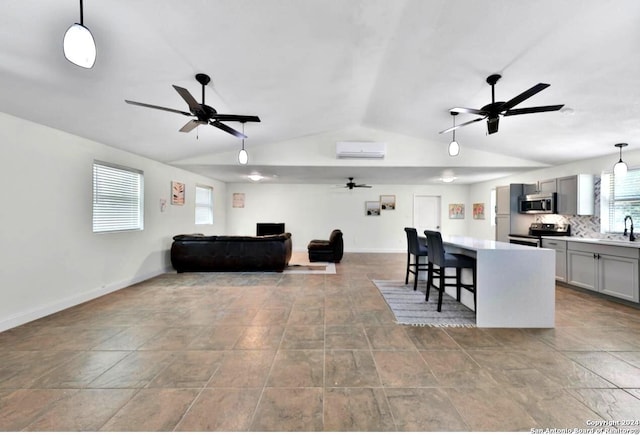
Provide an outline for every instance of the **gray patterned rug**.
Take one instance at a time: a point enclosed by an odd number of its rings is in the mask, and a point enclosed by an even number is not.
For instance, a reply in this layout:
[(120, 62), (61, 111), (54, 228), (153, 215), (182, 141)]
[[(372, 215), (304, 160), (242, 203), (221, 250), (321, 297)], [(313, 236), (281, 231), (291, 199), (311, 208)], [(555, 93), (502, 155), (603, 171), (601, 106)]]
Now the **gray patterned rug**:
[(434, 289), (431, 290), (429, 301), (425, 301), (425, 282), (419, 283), (418, 290), (414, 292), (412, 283), (405, 285), (403, 281), (373, 280), (373, 282), (379, 290), (394, 314), (398, 324), (443, 327), (475, 327), (475, 312), (470, 309), (445, 293), (443, 299), (441, 312), (437, 311), (438, 292)]

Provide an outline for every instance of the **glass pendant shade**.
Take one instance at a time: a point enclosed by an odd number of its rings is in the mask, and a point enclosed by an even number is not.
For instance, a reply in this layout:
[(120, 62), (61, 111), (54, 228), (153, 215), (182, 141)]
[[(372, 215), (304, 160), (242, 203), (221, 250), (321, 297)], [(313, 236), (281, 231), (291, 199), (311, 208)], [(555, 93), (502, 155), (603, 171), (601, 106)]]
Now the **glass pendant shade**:
[(627, 164), (620, 159), (614, 166), (613, 171), (615, 176), (622, 176), (626, 175), (628, 169)]
[(615, 147), (619, 148), (620, 152), (620, 156), (619, 160), (614, 166), (613, 171), (615, 176), (622, 176), (626, 175), (628, 169), (627, 165), (622, 159), (622, 148), (626, 147), (629, 144), (625, 143), (620, 143), (615, 145)]
[(243, 148), (244, 149), (241, 149), (238, 155), (238, 160), (240, 164), (245, 165), (248, 163), (248, 155), (247, 151)]
[(454, 140), (449, 144), (448, 150), (448, 154), (451, 156), (456, 156), (459, 154), (460, 148), (459, 144)]
[(64, 36), (63, 45), (64, 54), (67, 59), (74, 64), (84, 68), (92, 68), (95, 62), (96, 56), (96, 48), (94, 39), (88, 28), (78, 23), (74, 23), (66, 32)]

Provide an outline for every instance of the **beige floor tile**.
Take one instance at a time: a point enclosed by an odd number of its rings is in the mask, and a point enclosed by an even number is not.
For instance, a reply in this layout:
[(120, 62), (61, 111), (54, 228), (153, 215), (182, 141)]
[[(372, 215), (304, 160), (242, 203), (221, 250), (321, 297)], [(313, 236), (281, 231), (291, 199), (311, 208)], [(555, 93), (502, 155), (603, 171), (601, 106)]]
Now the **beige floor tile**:
[(276, 351), (268, 350), (234, 350), (230, 351), (225, 351), (224, 357), (217, 371), (216, 371), (207, 385), (207, 387), (257, 388), (264, 386), (275, 356)]
[(632, 365), (622, 360), (607, 352), (566, 352), (565, 355), (591, 371), (617, 386), (621, 388), (640, 388), (640, 368)]
[(257, 410), (255, 418), (249, 430), (256, 431), (323, 431), (323, 392), (321, 388), (301, 388), (293, 389), (265, 388)]
[(238, 389), (228, 388), (216, 388), (212, 389), (204, 389), (175, 429), (183, 432), (194, 431), (248, 431), (262, 391), (260, 388), (253, 389), (247, 388)]
[(124, 405), (135, 395), (135, 389), (84, 389), (69, 391), (71, 394), (56, 402), (25, 428), (26, 431), (97, 431)]
[(324, 349), (324, 325), (287, 325), (281, 347), (285, 349)]
[[(598, 417), (590, 418), (593, 420), (618, 421), (627, 420), (638, 421), (640, 414), (640, 399), (627, 391), (619, 389), (572, 389), (568, 391), (581, 402), (597, 413)], [(616, 427), (636, 430), (640, 429), (640, 424), (616, 425)]]
[(456, 351), (445, 350), (441, 351), (420, 351), (420, 354), (427, 364), (440, 386), (445, 387), (466, 387), (470, 388), (487, 387), (497, 387), (497, 383), (488, 370), (484, 369), (465, 352), (461, 351)]
[(381, 383), (371, 351), (357, 350), (327, 350), (325, 353), (325, 387), (382, 387)]
[(247, 327), (242, 325), (234, 325), (216, 324), (215, 326), (204, 328), (199, 335), (196, 336), (192, 342), (188, 345), (188, 349), (199, 350), (219, 350), (232, 349), (241, 336), (245, 331)]
[(409, 326), (405, 328), (407, 334), (418, 350), (457, 350), (461, 347), (441, 328), (414, 326)]
[(35, 380), (30, 387), (33, 388), (82, 388), (87, 386), (95, 379), (127, 356), (130, 353), (126, 351), (88, 351), (80, 353), (73, 359), (59, 366), (45, 375)]
[(198, 394), (198, 389), (142, 389), (100, 429), (106, 431), (170, 431), (174, 429)]
[(369, 349), (369, 343), (362, 325), (358, 324), (354, 325), (327, 325), (325, 329), (325, 345), (326, 349)]
[(215, 371), (219, 368), (224, 356), (224, 351), (186, 351), (178, 353), (168, 366), (161, 371), (148, 385), (149, 388), (201, 388), (206, 385)]
[(416, 387), (437, 386), (439, 383), (418, 351), (373, 351), (373, 355), (377, 369), (384, 387)]
[(141, 388), (145, 386), (177, 356), (174, 352), (162, 351), (133, 351), (89, 384), (90, 388)]
[(398, 431), (423, 432), (442, 432), (449, 431), (464, 432), (469, 431), (469, 427), (464, 422), (461, 416), (450, 401), (445, 389), (435, 388), (390, 388), (385, 390), (396, 425)]
[(282, 341), (285, 329), (284, 325), (276, 325), (272, 326), (249, 326), (244, 329), (233, 346), (234, 349), (245, 350), (278, 349)]
[(350, 432), (363, 431), (378, 432), (396, 430), (391, 412), (383, 389), (379, 388), (327, 388), (324, 395), (324, 431), (346, 431)]
[(69, 351), (51, 351), (47, 350), (39, 351), (26, 351), (4, 350), (4, 347), (0, 359), (0, 388), (22, 388), (33, 384), (34, 381), (55, 368), (68, 363), (71, 360), (78, 356), (77, 352)]
[(405, 326), (393, 325), (378, 326), (368, 325), (364, 328), (372, 349), (381, 350), (415, 350), (416, 348), (413, 342), (407, 334)]
[(476, 388), (472, 389), (462, 388), (446, 389), (446, 391), (451, 401), (471, 431), (528, 431), (536, 425), (536, 421), (530, 416), (524, 408), (511, 398), (505, 395), (503, 388)]
[(280, 350), (277, 354), (267, 382), (267, 387), (322, 387), (324, 380), (324, 352), (321, 350)]
[(9, 394), (0, 397), (0, 429), (4, 431), (20, 431), (31, 423), (39, 418), (58, 402), (77, 393), (77, 390), (65, 390), (61, 389), (51, 390), (22, 389), (13, 391)]

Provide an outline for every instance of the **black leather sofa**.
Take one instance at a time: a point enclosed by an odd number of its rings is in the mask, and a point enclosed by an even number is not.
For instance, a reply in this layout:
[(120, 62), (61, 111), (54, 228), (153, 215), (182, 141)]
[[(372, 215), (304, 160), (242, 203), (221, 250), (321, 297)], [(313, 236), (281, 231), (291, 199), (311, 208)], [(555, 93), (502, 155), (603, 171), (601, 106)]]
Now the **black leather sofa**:
[(207, 236), (200, 234), (187, 234), (174, 236), (171, 251), (171, 263), (178, 273), (187, 272), (232, 271), (273, 271), (282, 272), (288, 264), (292, 253), (291, 233), (284, 234), (263, 236)]
[(307, 247), (308, 249), (309, 260), (312, 262), (328, 262), (339, 263), (343, 256), (344, 245), (343, 242), (343, 235), (342, 231), (338, 229), (334, 229), (330, 235), (328, 240), (315, 239), (310, 241)]

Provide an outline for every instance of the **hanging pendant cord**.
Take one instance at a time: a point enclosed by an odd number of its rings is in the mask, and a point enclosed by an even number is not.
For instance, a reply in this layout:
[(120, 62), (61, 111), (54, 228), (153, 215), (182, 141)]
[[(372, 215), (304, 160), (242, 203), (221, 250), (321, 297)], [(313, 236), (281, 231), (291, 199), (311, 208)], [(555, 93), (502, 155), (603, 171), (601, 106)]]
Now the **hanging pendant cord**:
[(83, 25), (83, 0), (80, 0), (80, 24)]

